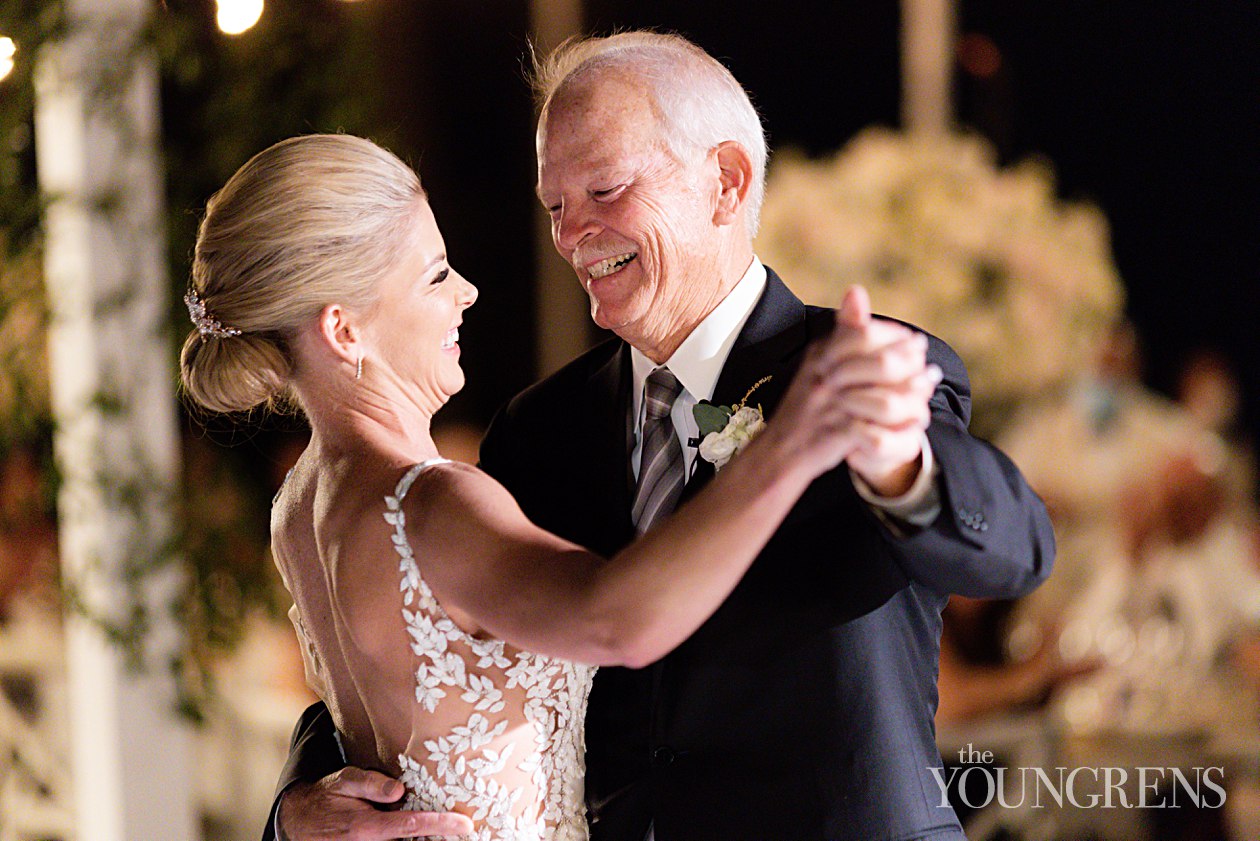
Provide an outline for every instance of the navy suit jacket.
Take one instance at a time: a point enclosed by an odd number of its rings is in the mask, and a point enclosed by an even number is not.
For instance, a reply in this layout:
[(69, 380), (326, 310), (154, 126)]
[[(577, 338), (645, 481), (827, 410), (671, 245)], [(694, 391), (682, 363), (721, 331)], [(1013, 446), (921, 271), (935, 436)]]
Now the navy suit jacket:
[[(587, 800), (594, 841), (640, 841), (652, 823), (657, 841), (807, 841), (962, 837), (931, 771), (942, 763), (933, 738), (941, 612), (950, 593), (1011, 598), (1034, 588), (1050, 571), (1055, 542), (1044, 507), (1005, 455), (967, 433), (970, 393), (962, 362), (945, 344), (931, 337), (928, 355), (946, 374), (932, 401), (929, 439), (941, 471), (942, 513), (930, 527), (894, 536), (858, 497), (844, 466), (822, 476), (807, 490), (731, 596), (695, 634), (665, 658), (644, 669), (604, 668), (597, 674), (587, 717)], [(607, 556), (633, 540), (629, 347), (611, 339), (516, 397), (495, 418), (481, 446), (482, 467), (508, 488), (534, 523)], [(833, 313), (800, 303), (771, 270), (766, 289), (737, 340), (716, 385), (713, 403), (732, 404), (763, 376), (773, 377), (754, 394), (770, 419), (809, 342), (833, 328)], [(330, 767), (331, 723), (317, 705), (301, 721), (281, 788)], [(700, 459), (683, 497), (696, 493), (713, 475), (712, 466)]]

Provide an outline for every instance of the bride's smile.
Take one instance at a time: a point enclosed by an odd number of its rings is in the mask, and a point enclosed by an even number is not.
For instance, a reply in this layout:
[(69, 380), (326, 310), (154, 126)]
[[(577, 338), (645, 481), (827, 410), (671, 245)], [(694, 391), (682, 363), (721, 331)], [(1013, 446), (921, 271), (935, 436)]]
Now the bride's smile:
[(460, 363), (459, 329), (463, 322), (463, 312), (477, 300), (478, 290), (449, 264), (445, 244), (429, 203), (421, 198), (414, 214), (413, 228), (393, 270), (379, 282), (379, 298), (363, 320), (364, 387), (370, 390), (390, 387), (393, 399), (415, 400), (430, 416), (464, 386), (465, 376)]

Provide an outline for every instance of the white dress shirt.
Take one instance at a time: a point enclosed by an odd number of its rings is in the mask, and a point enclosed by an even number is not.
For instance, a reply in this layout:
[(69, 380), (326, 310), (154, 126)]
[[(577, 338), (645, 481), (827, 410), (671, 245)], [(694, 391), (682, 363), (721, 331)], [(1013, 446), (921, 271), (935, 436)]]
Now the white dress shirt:
[[(672, 408), (671, 418), (683, 452), (686, 476), (690, 477), (698, 454), (698, 448), (688, 446), (688, 440), (697, 437), (699, 430), (691, 409), (701, 400), (711, 400), (718, 379), (735, 341), (765, 288), (767, 276), (764, 266), (755, 258), (742, 278), (726, 297), (696, 327), (665, 364), (683, 386)], [(645, 383), (648, 376), (659, 366), (636, 348), (631, 347), (633, 380), (632, 391), (635, 422), (635, 444), (631, 455), (632, 465), (637, 479), (641, 460), (642, 430), (645, 417)]]

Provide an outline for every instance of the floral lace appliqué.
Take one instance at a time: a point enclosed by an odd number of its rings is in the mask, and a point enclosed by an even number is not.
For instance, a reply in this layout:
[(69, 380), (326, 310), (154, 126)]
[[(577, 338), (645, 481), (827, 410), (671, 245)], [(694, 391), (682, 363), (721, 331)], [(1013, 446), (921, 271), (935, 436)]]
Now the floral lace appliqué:
[(393, 528), (392, 542), (398, 554), (403, 613), (412, 651), (420, 661), (416, 671), (416, 703), (436, 721), (460, 721), (399, 758), (402, 781), (408, 792), (404, 808), (431, 811), (460, 811), (470, 815), (476, 826), (475, 841), (587, 841), (583, 796), (585, 707), (595, 668), (514, 649), (501, 640), (475, 638), (462, 631), (445, 613), (421, 575), (407, 536), (402, 500), (421, 471), (439, 460), (416, 465), (402, 477), (393, 496), (386, 497), (385, 519)]

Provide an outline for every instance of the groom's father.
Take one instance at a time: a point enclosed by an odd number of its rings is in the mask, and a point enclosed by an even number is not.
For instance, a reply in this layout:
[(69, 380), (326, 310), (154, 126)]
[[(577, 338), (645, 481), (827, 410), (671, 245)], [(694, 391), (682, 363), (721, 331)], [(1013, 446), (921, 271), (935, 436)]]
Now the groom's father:
[[(962, 838), (931, 771), (941, 764), (933, 733), (941, 611), (950, 593), (1011, 598), (1032, 589), (1050, 570), (1054, 542), (1044, 508), (1006, 457), (968, 434), (969, 394), (965, 371), (953, 351), (934, 338), (905, 342), (901, 326), (872, 317), (863, 291), (846, 296), (839, 321), (850, 350), (840, 375), (849, 386), (849, 412), (866, 434), (842, 467), (815, 482), (725, 605), (681, 647), (651, 667), (599, 671), (587, 718), (587, 794), (592, 836), (609, 841), (695, 841)], [(758, 382), (747, 404), (761, 407), (769, 420), (809, 341), (836, 322), (830, 312), (803, 305), (754, 254), (751, 245), (763, 192), (766, 149), (760, 121), (742, 88), (724, 67), (691, 43), (669, 34), (628, 33), (566, 45), (539, 70), (538, 194), (551, 215), (554, 244), (589, 294), (593, 320), (618, 335), (515, 398), (495, 419), (482, 446), (482, 467), (508, 487), (535, 523), (609, 555), (709, 480), (715, 469), (694, 447), (698, 431), (692, 409), (699, 400), (735, 404)], [(318, 821), (335, 820), (370, 839), (434, 830), (388, 825), (365, 802), (398, 796), (379, 776), (351, 770), (313, 783), (338, 765), (327, 713), (316, 706), (300, 726), (278, 820), (293, 841), (317, 837)], [(915, 399), (910, 383), (930, 363), (945, 373), (929, 405)], [(663, 368), (672, 387), (659, 394)]]

